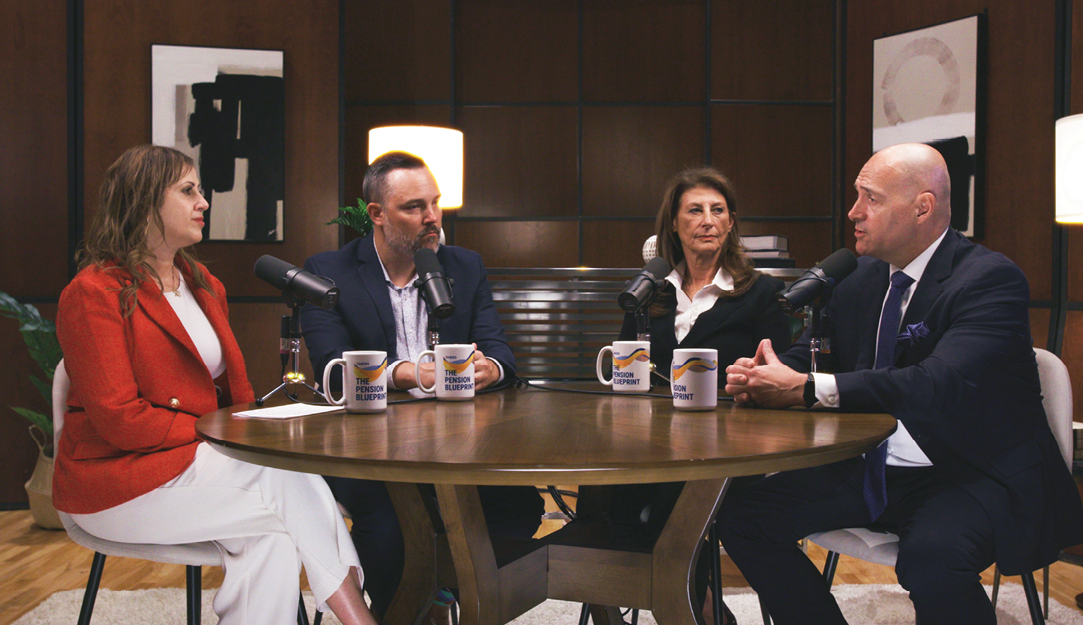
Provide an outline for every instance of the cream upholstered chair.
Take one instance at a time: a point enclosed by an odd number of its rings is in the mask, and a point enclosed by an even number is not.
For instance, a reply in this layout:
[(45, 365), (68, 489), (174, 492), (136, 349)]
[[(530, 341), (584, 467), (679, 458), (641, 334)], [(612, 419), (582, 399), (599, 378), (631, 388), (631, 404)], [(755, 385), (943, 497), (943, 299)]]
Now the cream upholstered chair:
[[(122, 543), (105, 540), (91, 535), (78, 526), (68, 514), (59, 512), (61, 520), (68, 535), (74, 542), (95, 552), (78, 620), (79, 625), (89, 625), (107, 555), (136, 558), (158, 562), (185, 565), (187, 590), (186, 606), (188, 625), (199, 625), (201, 618), (201, 566), (222, 566), (222, 559), (218, 547), (212, 542), (207, 542), (173, 545)], [(54, 440), (59, 441), (67, 409), (67, 400), (70, 382), (62, 359), (54, 372), (52, 391), (52, 400)], [(308, 624), (307, 614), (301, 601), (298, 608), (298, 624)]]
[[(878, 532), (863, 528), (847, 528), (809, 535), (808, 540), (828, 550), (823, 575), (829, 586), (832, 582), (840, 554), (888, 566), (895, 566), (898, 553), (898, 536), (888, 532)], [(1039, 371), (1039, 376), (1047, 419), (1066, 463), (1071, 471), (1073, 453), (1072, 430), (1073, 413), (1071, 387), (1067, 369), (1057, 356), (1041, 348), (1034, 348)], [(1025, 573), (1021, 578), (1034, 625), (1044, 625), (1043, 614), (1032, 573)], [(1048, 616), (1048, 582), (1049, 566), (1044, 567), (1045, 618)], [(995, 570), (992, 602), (995, 607), (999, 583), (999, 570)], [(765, 610), (765, 625), (770, 622)]]

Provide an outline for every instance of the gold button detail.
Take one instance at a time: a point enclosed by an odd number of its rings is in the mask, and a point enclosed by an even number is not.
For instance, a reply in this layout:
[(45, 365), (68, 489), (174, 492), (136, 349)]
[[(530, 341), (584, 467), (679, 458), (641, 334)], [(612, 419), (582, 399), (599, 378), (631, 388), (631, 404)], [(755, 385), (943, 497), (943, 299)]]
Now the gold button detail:
[(180, 401), (176, 398), (171, 398), (169, 401), (169, 407), (175, 409), (179, 408), (180, 406)]

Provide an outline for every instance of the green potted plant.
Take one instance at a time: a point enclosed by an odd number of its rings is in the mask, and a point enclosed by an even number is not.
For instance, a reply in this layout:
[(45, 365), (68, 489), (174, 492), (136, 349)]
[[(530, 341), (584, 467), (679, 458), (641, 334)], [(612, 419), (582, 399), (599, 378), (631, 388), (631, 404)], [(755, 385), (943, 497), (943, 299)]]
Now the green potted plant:
[(51, 386), (56, 367), (62, 357), (54, 323), (43, 318), (34, 306), (22, 304), (5, 292), (0, 291), (0, 314), (18, 320), (20, 333), (32, 357), (41, 370), (42, 377), (32, 374), (28, 377), (50, 406), (50, 414), (46, 415), (27, 408), (11, 406), (11, 409), (28, 421), (30, 433), (39, 447), (39, 458), (33, 474), (25, 486), (34, 520), (39, 526), (50, 529), (61, 529), (62, 525), (52, 502), (52, 482), (54, 447), (51, 411), (52, 399)]
[(367, 210), (367, 205), (362, 199), (358, 198), (356, 206), (338, 207), (339, 216), (326, 223), (325, 225), (339, 224), (349, 227), (359, 233), (361, 237), (367, 236), (373, 230), (373, 225)]

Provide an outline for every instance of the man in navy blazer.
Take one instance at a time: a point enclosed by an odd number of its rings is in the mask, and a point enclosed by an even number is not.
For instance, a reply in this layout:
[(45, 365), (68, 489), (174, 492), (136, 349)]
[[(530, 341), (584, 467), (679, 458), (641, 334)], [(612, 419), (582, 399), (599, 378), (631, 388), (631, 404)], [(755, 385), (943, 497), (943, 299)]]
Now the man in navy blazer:
[[(846, 527), (867, 526), (889, 530), (901, 536), (896, 570), (900, 584), (910, 592), (919, 623), (996, 624), (995, 614), (980, 582), (980, 573), (995, 562), (1006, 575), (1028, 573), (1056, 559), (1060, 548), (1083, 542), (1083, 505), (1046, 421), (1029, 326), (1029, 288), (1023, 272), (1006, 257), (975, 244), (950, 228), (950, 185), (944, 161), (934, 149), (920, 144), (903, 144), (874, 154), (856, 179), (858, 198), (849, 215), (857, 232), (858, 268), (835, 288), (828, 310), (833, 340), (831, 353), (817, 359), (830, 374), (811, 374), (807, 335), (779, 357), (765, 340), (754, 359), (741, 359), (727, 369), (727, 389), (741, 403), (772, 407), (815, 406), (854, 412), (888, 412), (899, 420), (899, 429), (876, 452), (832, 465), (774, 475), (726, 498), (719, 513), (722, 543), (778, 623), (846, 623), (813, 563), (796, 546), (808, 534)], [(881, 458), (879, 479), (875, 469), (877, 452)]]
[[(301, 324), (313, 369), (319, 378), (328, 362), (349, 350), (386, 350), (389, 361), (388, 378), (391, 389), (408, 390), (418, 387), (414, 364), (418, 355), (427, 348), (428, 313), (415, 284), (414, 254), (421, 248), (433, 249), (447, 276), (453, 280), (454, 315), (439, 321), (440, 343), (476, 343), (475, 374), (477, 390), (515, 380), (515, 360), (500, 323), (480, 255), (472, 251), (438, 244), (441, 222), (440, 193), (433, 176), (421, 158), (394, 151), (375, 160), (366, 172), (363, 192), (374, 227), (373, 235), (352, 241), (339, 250), (317, 254), (305, 262), (305, 271), (334, 280), (342, 292), (336, 308), (330, 311), (308, 305), (302, 309)], [(352, 537), (364, 570), (373, 611), (379, 618), (384, 614), (400, 581), (404, 564), (404, 545), (398, 519), (383, 482), (327, 477), (334, 495), (353, 517)], [(478, 490), (492, 536), (529, 539), (539, 527), (545, 504), (534, 488), (481, 486)], [(434, 364), (422, 363), (421, 376), (426, 387), (433, 384)], [(446, 609), (437, 617), (446, 621)]]

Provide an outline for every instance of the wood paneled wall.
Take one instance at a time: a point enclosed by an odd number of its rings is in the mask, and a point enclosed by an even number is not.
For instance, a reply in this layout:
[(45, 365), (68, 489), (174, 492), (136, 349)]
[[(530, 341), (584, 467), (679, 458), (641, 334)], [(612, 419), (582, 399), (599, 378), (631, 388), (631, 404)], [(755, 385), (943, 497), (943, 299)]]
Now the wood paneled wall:
[[(279, 317), (289, 312), (273, 288), (255, 278), (252, 269), (256, 258), (267, 253), (297, 265), (314, 253), (338, 247), (338, 227), (323, 225), (335, 216), (339, 200), (339, 2), (335, 0), (254, 0), (243, 3), (190, 0), (180, 3), (157, 0), (82, 0), (84, 48), (74, 51), (66, 29), (68, 15), (65, 2), (0, 2), (0, 85), (0, 119), (4, 120), (0, 150), (0, 179), (4, 199), (0, 207), (0, 288), (16, 296), (46, 301), (40, 308), (47, 318), (55, 318), (55, 302), (68, 279), (67, 53), (81, 53), (84, 72), (84, 198), (80, 198), (88, 222), (95, 211), (97, 191), (106, 168), (128, 147), (150, 141), (150, 45), (161, 44), (284, 50), (286, 90), (286, 179), (284, 242), (276, 244), (206, 243), (197, 246), (197, 254), (224, 283), (231, 298), (231, 320), (257, 393), (266, 392), (280, 382), (278, 351)], [(24, 422), (5, 408), (10, 404), (46, 409), (25, 375), (34, 369), (11, 320), (0, 320), (0, 348), (10, 356), (12, 375), (0, 376), (0, 497), (0, 502), (26, 501), (21, 484), (28, 478), (37, 451), (26, 434)], [(307, 356), (303, 356), (303, 369), (308, 372)]]
[[(0, 289), (14, 296), (47, 302), (58, 295), (68, 278), (67, 55), (67, 12), (64, 2), (41, 2), (33, 0), (6, 0), (0, 4)], [(28, 423), (8, 407), (13, 405), (47, 413), (47, 403), (33, 387), (27, 375), (39, 373), (22, 342), (16, 320), (0, 317), (0, 353), (5, 354), (4, 375), (0, 375), (0, 502), (26, 501), (23, 484), (29, 477), (38, 453), (27, 432)], [(38, 304), (43, 315), (51, 319), (55, 314), (55, 305)]]
[(811, 264), (833, 251), (831, 221), (835, 203), (833, 195), (835, 0), (771, 0), (755, 3), (708, 0), (629, 1), (625, 0), (455, 0), (448, 2), (384, 1), (345, 4), (346, 197), (359, 197), (370, 127), (395, 123), (447, 124), (464, 130), (466, 145), (465, 205), (452, 218), (454, 243), (480, 251), (489, 266), (639, 266), (642, 241), (650, 234), (666, 181), (682, 167), (710, 162), (735, 179), (740, 199), (740, 214), (749, 232), (787, 234), (799, 266)]

